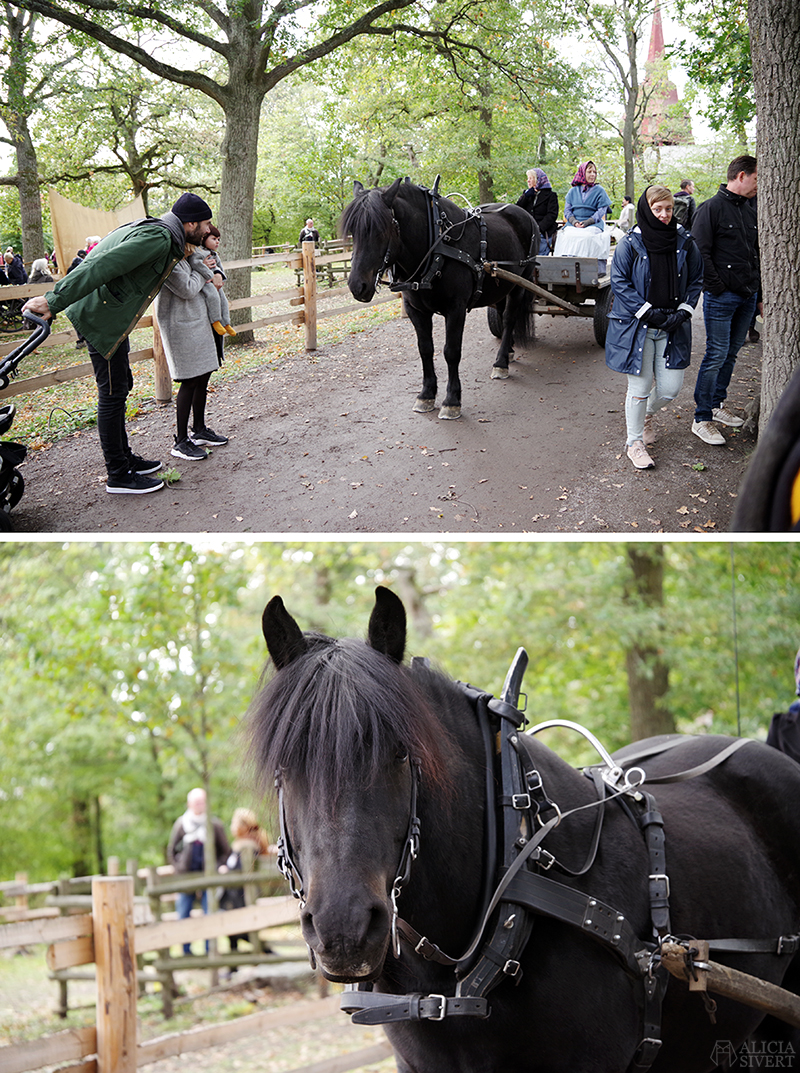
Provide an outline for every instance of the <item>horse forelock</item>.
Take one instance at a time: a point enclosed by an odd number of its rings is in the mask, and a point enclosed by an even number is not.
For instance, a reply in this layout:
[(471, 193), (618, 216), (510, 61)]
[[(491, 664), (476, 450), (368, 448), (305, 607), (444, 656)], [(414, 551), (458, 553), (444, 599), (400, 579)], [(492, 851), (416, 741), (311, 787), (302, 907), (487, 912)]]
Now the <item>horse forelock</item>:
[(358, 193), (345, 209), (341, 217), (340, 229), (343, 234), (351, 234), (355, 243), (384, 240), (388, 243), (391, 233), (393, 217), (392, 212), (383, 199), (381, 190), (377, 188)]
[(373, 785), (393, 756), (407, 752), (420, 766), (422, 779), (429, 788), (442, 787), (446, 781), (445, 744), (449, 735), (410, 672), (364, 642), (307, 635), (310, 651), (279, 671), (266, 684), (251, 706), (252, 759), (265, 789), (277, 771), (288, 779), (300, 777), (315, 800), (334, 803), (348, 787)]

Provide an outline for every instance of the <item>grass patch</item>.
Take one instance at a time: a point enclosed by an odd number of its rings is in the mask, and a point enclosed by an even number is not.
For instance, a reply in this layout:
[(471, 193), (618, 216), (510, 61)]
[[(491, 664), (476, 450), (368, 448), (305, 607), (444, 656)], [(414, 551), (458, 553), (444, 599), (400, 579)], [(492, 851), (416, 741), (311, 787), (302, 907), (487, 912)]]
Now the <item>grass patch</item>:
[[(97, 424), (96, 386), (92, 375), (80, 379), (13, 397), (17, 412), (10, 438), (20, 440), (34, 450)], [(278, 368), (285, 359), (305, 355), (303, 326), (276, 324), (257, 329), (253, 343), (226, 344), (224, 365), (211, 379), (212, 390), (266, 368)], [(382, 304), (318, 321), (318, 349), (338, 344), (351, 335), (379, 325), (399, 315), (399, 302)], [(61, 346), (42, 348), (25, 358), (19, 368), (19, 377), (27, 379), (88, 361), (87, 351), (70, 343)], [(156, 408), (153, 362), (146, 361), (134, 364), (134, 386), (127, 403), (128, 421)], [(294, 271), (281, 266), (252, 272), (252, 295), (283, 290), (295, 285)], [(146, 349), (152, 346), (152, 330), (143, 329), (131, 334), (131, 350)], [(277, 314), (295, 308), (286, 303), (255, 307), (255, 317)], [(343, 296), (326, 300), (324, 290), (317, 292), (320, 309), (345, 304)], [(57, 321), (57, 331), (71, 327), (64, 316)], [(13, 341), (14, 336), (3, 339)]]

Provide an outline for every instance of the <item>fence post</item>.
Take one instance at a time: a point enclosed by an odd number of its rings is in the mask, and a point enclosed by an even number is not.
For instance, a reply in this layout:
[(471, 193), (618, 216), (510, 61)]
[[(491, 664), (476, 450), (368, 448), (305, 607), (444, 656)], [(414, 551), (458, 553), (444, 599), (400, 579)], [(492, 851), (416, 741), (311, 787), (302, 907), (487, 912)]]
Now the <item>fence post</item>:
[(172, 381), (167, 364), (162, 338), (154, 310), (152, 316), (155, 393), (156, 402), (160, 404), (166, 404), (172, 401)]
[(136, 1007), (137, 989), (133, 909), (133, 877), (94, 877), (92, 883), (92, 902), (93, 928), (97, 982), (97, 1049), (98, 1073), (135, 1073), (137, 1066), (136, 1039)]
[(317, 282), (315, 256), (315, 242), (305, 240), (302, 244), (302, 254), (304, 302), (305, 341), (305, 350), (317, 350)]

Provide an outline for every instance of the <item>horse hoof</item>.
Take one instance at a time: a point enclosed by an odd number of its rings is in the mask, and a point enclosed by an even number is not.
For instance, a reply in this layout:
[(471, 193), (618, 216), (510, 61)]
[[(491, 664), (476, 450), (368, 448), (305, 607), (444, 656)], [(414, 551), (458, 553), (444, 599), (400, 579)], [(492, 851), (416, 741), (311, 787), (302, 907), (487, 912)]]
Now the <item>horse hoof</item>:
[(435, 407), (435, 400), (428, 400), (417, 398), (413, 408), (413, 412), (420, 413), (427, 413), (433, 411)]
[(507, 379), (509, 376), (509, 372), (508, 368), (493, 366), (491, 373), (491, 379)]
[(448, 420), (453, 420), (460, 419), (461, 415), (461, 410), (460, 406), (450, 406), (446, 407), (444, 406), (440, 408), (439, 415), (439, 419)]

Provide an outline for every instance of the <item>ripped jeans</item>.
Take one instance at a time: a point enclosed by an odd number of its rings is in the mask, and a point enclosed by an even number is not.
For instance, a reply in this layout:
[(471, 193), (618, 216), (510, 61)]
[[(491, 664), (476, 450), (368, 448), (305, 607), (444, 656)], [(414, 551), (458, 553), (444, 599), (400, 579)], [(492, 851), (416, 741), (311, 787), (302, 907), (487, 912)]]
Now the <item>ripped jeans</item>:
[(665, 354), (668, 337), (667, 333), (660, 329), (648, 328), (642, 351), (642, 371), (639, 375), (628, 374), (625, 407), (627, 430), (627, 447), (643, 437), (645, 416), (656, 412), (674, 400), (682, 387), (685, 369), (671, 369), (666, 367)]

